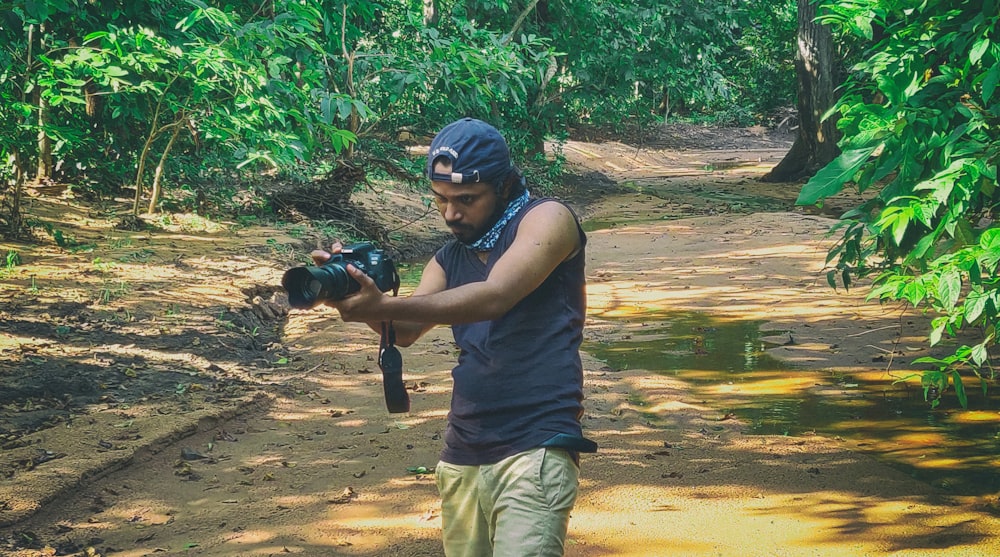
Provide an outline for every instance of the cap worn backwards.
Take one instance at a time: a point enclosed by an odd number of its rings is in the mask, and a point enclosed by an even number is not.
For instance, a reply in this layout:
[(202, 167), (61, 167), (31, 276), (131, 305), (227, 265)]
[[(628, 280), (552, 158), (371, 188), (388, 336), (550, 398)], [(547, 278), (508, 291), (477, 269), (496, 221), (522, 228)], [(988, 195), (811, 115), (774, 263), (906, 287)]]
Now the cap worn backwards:
[[(442, 181), (463, 184), (480, 182), (498, 184), (509, 174), (513, 167), (507, 143), (496, 128), (480, 120), (469, 118), (465, 118), (448, 124), (437, 134), (432, 142), (428, 156), (427, 175), (433, 181)], [(434, 162), (441, 158), (451, 161), (451, 173), (434, 172)]]

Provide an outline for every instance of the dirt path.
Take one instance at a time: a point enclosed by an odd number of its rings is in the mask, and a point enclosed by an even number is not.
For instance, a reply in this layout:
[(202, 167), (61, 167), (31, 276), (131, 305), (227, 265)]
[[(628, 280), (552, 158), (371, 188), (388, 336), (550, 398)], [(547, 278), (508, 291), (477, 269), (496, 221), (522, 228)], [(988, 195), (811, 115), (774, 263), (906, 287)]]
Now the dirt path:
[[(101, 271), (92, 254), (24, 252), (38, 277), (49, 264), (56, 276), (29, 295), (31, 273), (21, 268), (4, 280), (0, 354), (6, 374), (72, 369), (103, 376), (87, 409), (54, 415), (54, 427), (8, 438), (0, 484), (0, 520), (35, 515), (0, 531), (0, 553), (17, 557), (82, 554), (90, 547), (99, 555), (303, 555), (438, 556), (439, 503), (429, 469), (436, 463), (447, 410), (454, 348), (447, 328), (438, 328), (403, 354), (413, 407), (407, 416), (385, 413), (374, 356), (377, 342), (365, 327), (344, 325), (326, 312), (293, 312), (284, 320), (269, 288), (298, 251), (317, 240), (289, 230), (250, 228), (236, 234), (185, 229), (174, 234), (149, 234), (99, 256), (116, 264)], [(567, 556), (983, 556), (1000, 554), (1000, 522), (990, 511), (995, 500), (955, 497), (880, 464), (847, 441), (817, 436), (787, 437), (745, 435), (748, 426), (694, 396), (688, 384), (639, 369), (616, 369), (587, 356), (585, 429), (602, 451), (584, 457), (581, 496), (572, 518)], [(821, 275), (829, 220), (792, 209), (795, 189), (762, 187), (753, 180), (783, 149), (716, 151), (639, 149), (616, 143), (570, 143), (565, 153), (572, 163), (634, 183), (630, 193), (587, 195), (586, 219), (607, 224), (589, 234), (589, 342), (612, 343), (642, 331), (650, 314), (691, 309), (719, 319), (757, 319), (797, 339), (770, 352), (804, 368), (801, 389), (836, 386), (827, 371), (885, 373), (872, 367), (872, 355), (920, 334), (920, 321), (900, 322), (897, 312), (827, 288)], [(51, 403), (42, 392), (3, 406), (6, 424), (30, 411), (23, 400)], [(717, 386), (735, 401), (769, 387), (764, 383)], [(154, 376), (170, 388), (140, 392), (130, 381), (150, 386)], [(113, 300), (102, 299), (128, 271), (133, 273)], [(81, 213), (76, 236), (86, 241), (87, 216)], [(427, 222), (419, 233), (430, 240), (439, 229)], [(107, 229), (93, 233), (110, 250)], [(32, 505), (53, 498), (39, 513)]]

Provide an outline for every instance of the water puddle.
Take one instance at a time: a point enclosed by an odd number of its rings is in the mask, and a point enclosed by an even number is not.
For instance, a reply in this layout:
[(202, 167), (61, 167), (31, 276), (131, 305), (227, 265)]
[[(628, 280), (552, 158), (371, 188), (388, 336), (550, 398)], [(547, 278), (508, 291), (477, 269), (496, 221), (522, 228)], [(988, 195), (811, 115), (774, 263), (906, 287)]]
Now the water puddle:
[(750, 433), (794, 436), (814, 433), (842, 439), (917, 478), (956, 493), (975, 495), (994, 493), (1000, 489), (1000, 402), (997, 395), (969, 397), (973, 410), (963, 411), (949, 392), (937, 409), (931, 409), (917, 383), (898, 383), (810, 370), (797, 369), (768, 355), (769, 339), (781, 339), (780, 331), (761, 332), (762, 322), (721, 319), (698, 313), (647, 313), (638, 318), (625, 319), (628, 332), (611, 342), (587, 341), (583, 349), (617, 370), (636, 369), (677, 377), (692, 386), (692, 397), (725, 413), (732, 413), (750, 426)]

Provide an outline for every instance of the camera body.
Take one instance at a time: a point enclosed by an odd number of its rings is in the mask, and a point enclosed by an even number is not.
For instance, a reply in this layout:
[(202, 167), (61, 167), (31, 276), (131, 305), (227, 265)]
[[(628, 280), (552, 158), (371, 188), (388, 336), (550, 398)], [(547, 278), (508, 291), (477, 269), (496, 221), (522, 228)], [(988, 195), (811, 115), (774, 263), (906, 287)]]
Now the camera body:
[(383, 292), (399, 289), (399, 276), (391, 257), (368, 242), (345, 245), (340, 253), (334, 255), (321, 265), (310, 267), (297, 267), (287, 270), (282, 279), (282, 285), (288, 293), (290, 306), (300, 309), (310, 309), (326, 301), (334, 301), (339, 300), (360, 289), (360, 284), (348, 274), (346, 266), (350, 264), (363, 272), (373, 280), (378, 288)]

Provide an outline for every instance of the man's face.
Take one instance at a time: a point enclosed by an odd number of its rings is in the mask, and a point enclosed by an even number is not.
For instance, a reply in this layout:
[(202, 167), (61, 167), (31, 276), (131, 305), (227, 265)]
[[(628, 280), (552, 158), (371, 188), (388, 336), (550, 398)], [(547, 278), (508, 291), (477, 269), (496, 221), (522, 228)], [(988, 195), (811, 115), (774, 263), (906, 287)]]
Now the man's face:
[[(484, 183), (460, 184), (443, 181), (433, 181), (430, 188), (438, 209), (452, 233), (461, 243), (470, 244), (477, 240), (496, 223), (503, 211), (504, 206), (493, 185)], [(435, 172), (450, 173), (452, 168), (447, 161), (435, 163)]]

